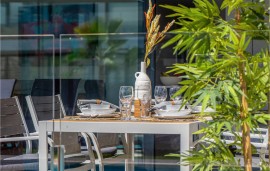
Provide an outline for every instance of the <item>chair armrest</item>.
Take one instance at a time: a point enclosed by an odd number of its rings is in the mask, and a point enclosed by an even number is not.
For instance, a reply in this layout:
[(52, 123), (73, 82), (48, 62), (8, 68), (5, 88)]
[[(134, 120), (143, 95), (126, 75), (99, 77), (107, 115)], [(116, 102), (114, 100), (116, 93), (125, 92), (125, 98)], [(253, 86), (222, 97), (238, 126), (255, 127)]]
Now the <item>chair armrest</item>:
[[(264, 138), (267, 136), (259, 133), (254, 134), (256, 133), (250, 133), (250, 138)], [(233, 136), (231, 137), (235, 136), (235, 135), (229, 132), (223, 132), (222, 135), (225, 136)], [(239, 132), (234, 133), (239, 136), (242, 136), (242, 134), (243, 133)]]
[(20, 141), (35, 140), (37, 140), (39, 139), (39, 136), (25, 136), (23, 137), (12, 137), (4, 138), (0, 138), (0, 142), (5, 142)]
[(38, 136), (39, 134), (39, 132), (32, 132), (34, 133), (29, 133), (30, 136)]

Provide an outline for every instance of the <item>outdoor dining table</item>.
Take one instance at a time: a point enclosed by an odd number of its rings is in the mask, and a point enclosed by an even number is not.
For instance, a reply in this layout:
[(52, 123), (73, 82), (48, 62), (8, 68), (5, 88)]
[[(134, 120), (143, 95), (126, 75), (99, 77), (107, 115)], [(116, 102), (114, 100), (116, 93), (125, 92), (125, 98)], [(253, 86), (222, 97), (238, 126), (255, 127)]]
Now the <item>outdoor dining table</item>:
[[(75, 117), (70, 117), (59, 120), (55, 120), (39, 121), (39, 171), (47, 171), (48, 169), (47, 160), (48, 162), (48, 147), (47, 149), (48, 141), (47, 137), (49, 132), (84, 132), (107, 133), (125, 133), (127, 138), (128, 147), (128, 151), (131, 156), (131, 160), (134, 159), (134, 134), (176, 134), (180, 135), (180, 153), (187, 152), (193, 147), (195, 139), (193, 133), (197, 131), (202, 121), (195, 119), (182, 119), (174, 120), (152, 119), (143, 119), (127, 120), (104, 118), (94, 118), (96, 119), (81, 118), (74, 116)], [(181, 171), (189, 171), (193, 168), (187, 164), (187, 166), (179, 165)], [(133, 170), (135, 168), (129, 166), (129, 170)]]

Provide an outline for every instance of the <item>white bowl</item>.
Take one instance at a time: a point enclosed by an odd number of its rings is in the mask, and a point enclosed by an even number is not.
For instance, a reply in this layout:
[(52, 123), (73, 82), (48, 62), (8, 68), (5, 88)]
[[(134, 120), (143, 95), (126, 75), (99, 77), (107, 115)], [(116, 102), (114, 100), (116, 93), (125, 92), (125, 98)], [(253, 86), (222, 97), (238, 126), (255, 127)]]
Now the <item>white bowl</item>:
[(181, 78), (180, 77), (172, 76), (161, 76), (160, 79), (163, 85), (168, 86), (174, 85), (178, 85), (178, 84), (181, 80)]
[[(168, 104), (170, 105), (166, 105), (166, 110), (179, 110), (181, 106), (180, 104), (174, 104), (176, 105)], [(181, 110), (185, 109), (185, 108), (184, 106)]]
[(110, 105), (108, 104), (90, 104), (90, 108), (93, 109), (110, 109)]

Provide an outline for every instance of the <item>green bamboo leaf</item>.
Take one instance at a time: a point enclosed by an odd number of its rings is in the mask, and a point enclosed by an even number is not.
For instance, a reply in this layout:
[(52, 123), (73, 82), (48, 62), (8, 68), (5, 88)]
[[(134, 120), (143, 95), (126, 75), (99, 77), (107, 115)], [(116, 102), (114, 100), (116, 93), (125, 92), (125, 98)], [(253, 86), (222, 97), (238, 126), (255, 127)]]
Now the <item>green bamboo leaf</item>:
[(203, 100), (202, 105), (202, 111), (204, 111), (206, 109), (208, 102), (210, 98), (210, 96), (209, 92), (208, 92)]
[(235, 91), (232, 86), (228, 86), (228, 89), (230, 93), (234, 100), (234, 102), (235, 102), (237, 106), (241, 106), (240, 105), (239, 99)]
[(194, 84), (194, 81), (190, 80), (183, 80), (185, 81), (181, 81), (180, 84), (183, 85), (187, 85)]
[(232, 132), (233, 125), (229, 122), (225, 122), (224, 124), (229, 131), (230, 132)]
[(212, 105), (215, 110), (216, 108), (216, 98), (218, 95), (217, 96), (218, 92), (216, 91), (214, 91), (210, 93), (210, 100)]
[(246, 40), (246, 32), (243, 32), (240, 39), (239, 43), (239, 47), (238, 48), (242, 49), (243, 51)]
[(178, 41), (179, 41), (179, 39), (183, 36), (180, 34), (178, 34), (175, 36), (164, 44), (163, 44), (161, 48), (165, 48), (173, 44)]
[(194, 74), (198, 74), (202, 72), (197, 69), (197, 68), (189, 66), (178, 66), (179, 69), (182, 69), (186, 71)]
[(246, 50), (250, 44), (250, 43), (252, 39), (251, 37), (249, 38), (248, 39), (245, 43), (244, 41), (243, 50)]
[(258, 118), (257, 121), (263, 124), (267, 125), (267, 123), (264, 118)]
[(231, 41), (234, 41), (232, 42), (236, 45), (240, 44), (239, 43), (238, 37), (237, 37), (235, 32), (232, 30), (230, 30), (230, 36), (229, 37)]

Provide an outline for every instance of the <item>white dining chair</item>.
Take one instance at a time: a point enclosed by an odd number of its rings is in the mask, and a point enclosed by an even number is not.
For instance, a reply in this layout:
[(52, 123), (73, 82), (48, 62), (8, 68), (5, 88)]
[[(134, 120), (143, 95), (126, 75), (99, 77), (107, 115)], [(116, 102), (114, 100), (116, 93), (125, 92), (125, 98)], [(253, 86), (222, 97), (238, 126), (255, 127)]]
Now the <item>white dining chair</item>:
[[(26, 96), (26, 100), (29, 108), (32, 119), (36, 132), (37, 136), (39, 131), (39, 126), (38, 122), (44, 120), (48, 120), (64, 118), (66, 116), (64, 108), (61, 99), (60, 95), (57, 95), (53, 96)], [(57, 133), (50, 133), (52, 138), (48, 138), (50, 144), (61, 144), (65, 146), (65, 160), (68, 160), (68, 158), (72, 158), (82, 156), (88, 157), (84, 160), (80, 161), (82, 165), (87, 159), (87, 158), (91, 161), (86, 163), (92, 171), (95, 171), (95, 159), (93, 151), (91, 145), (90, 141), (90, 137), (85, 133), (81, 132), (81, 136), (85, 139), (86, 145), (87, 150), (86, 153), (81, 151), (81, 144), (79, 141), (79, 133), (62, 133), (60, 134), (56, 132)]]
[[(128, 153), (128, 148), (127, 141), (125, 135), (126, 134), (123, 134), (101, 133), (96, 134), (89, 132), (86, 133), (91, 137), (91, 141), (93, 145), (93, 149), (96, 153), (97, 157), (95, 163), (99, 165), (99, 169), (100, 171), (104, 171), (104, 165), (115, 163), (124, 162), (125, 160), (130, 158), (130, 156)], [(119, 107), (109, 102), (97, 99), (78, 99), (78, 103), (84, 105), (89, 103), (92, 104), (108, 104), (113, 108), (119, 109)], [(120, 144), (120, 140), (122, 142), (123, 150), (120, 155), (117, 151), (118, 151), (117, 146), (121, 145)]]
[[(26, 145), (26, 149), (25, 153), (27, 154), (18, 155), (6, 154), (9, 156), (3, 155), (1, 154), (0, 170), (18, 170), (23, 169), (21, 168), (28, 169), (35, 168), (37, 165), (37, 160), (35, 161), (31, 160), (26, 160), (24, 159), (28, 157), (26, 156), (32, 155), (32, 141), (34, 140), (38, 140), (39, 136), (32, 136), (30, 135), (24, 118), (20, 104), (18, 99), (16, 96), (12, 97), (3, 99), (0, 99), (0, 105), (1, 109), (0, 116), (0, 123), (1, 121), (0, 128), (0, 140), (1, 144), (4, 143), (17, 142), (21, 142), (25, 141)], [(13, 158), (19, 156), (24, 156), (19, 159), (19, 160)], [(15, 148), (17, 147), (12, 147)]]

